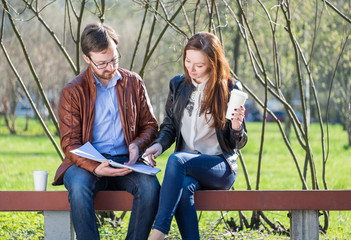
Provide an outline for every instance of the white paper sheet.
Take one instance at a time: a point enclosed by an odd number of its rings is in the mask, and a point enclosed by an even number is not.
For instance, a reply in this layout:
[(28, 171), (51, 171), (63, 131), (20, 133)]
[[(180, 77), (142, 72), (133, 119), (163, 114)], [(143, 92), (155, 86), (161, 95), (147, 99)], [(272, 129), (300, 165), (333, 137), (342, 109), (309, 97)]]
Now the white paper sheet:
[(90, 142), (86, 143), (80, 147), (74, 150), (71, 150), (71, 152), (82, 157), (84, 157), (98, 162), (102, 162), (107, 161), (109, 162), (111, 166), (119, 168), (128, 168), (133, 170), (133, 171), (142, 173), (150, 175), (156, 175), (159, 171), (160, 173), (161, 169), (145, 165), (146, 164), (138, 163), (134, 164), (136, 165), (130, 166), (126, 165), (115, 162), (106, 158), (98, 152)]

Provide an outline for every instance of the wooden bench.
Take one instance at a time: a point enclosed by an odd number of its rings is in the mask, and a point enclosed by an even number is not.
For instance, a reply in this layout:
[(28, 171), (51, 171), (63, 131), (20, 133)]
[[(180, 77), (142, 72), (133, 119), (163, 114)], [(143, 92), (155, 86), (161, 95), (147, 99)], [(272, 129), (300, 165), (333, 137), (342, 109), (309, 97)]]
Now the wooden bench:
[[(280, 190), (274, 191), (264, 190), (262, 191), (198, 191), (195, 195), (195, 202), (197, 210), (212, 211), (262, 210), (271, 211), (291, 211), (291, 219), (290, 223), (291, 235), (291, 239), (308, 240), (319, 239), (319, 231), (318, 210), (351, 210), (351, 190), (294, 190), (290, 191)], [(69, 208), (68, 195), (67, 191), (48, 191), (44, 192), (36, 191), (0, 191), (0, 211), (44, 211), (44, 227), (45, 239), (49, 240), (64, 239), (74, 239), (74, 232), (69, 213)], [(104, 191), (97, 194), (95, 201), (95, 210), (131, 211), (133, 196), (126, 192), (120, 191)]]

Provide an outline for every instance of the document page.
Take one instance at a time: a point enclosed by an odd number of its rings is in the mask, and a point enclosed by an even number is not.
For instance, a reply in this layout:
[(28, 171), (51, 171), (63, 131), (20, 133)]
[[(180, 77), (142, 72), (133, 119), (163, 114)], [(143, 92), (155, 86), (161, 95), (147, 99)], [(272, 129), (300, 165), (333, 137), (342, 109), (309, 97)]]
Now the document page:
[(160, 173), (161, 169), (150, 166), (140, 163), (136, 163), (132, 166), (130, 166), (115, 162), (106, 158), (98, 152), (90, 142), (85, 143), (85, 144), (78, 148), (69, 152), (71, 152), (79, 156), (87, 158), (98, 162), (102, 162), (107, 161), (109, 162), (111, 166), (119, 168), (128, 168), (133, 170), (133, 171), (142, 173), (150, 175), (156, 175), (159, 171)]

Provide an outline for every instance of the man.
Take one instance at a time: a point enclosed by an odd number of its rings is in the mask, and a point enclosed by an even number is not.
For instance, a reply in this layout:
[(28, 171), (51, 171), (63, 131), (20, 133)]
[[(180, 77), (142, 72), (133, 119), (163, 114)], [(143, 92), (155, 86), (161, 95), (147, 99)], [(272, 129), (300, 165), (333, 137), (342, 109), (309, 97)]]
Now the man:
[(133, 205), (126, 239), (147, 239), (157, 210), (159, 190), (160, 186), (156, 177), (134, 172), (126, 168), (111, 168), (107, 162), (100, 163), (72, 154), (70, 151), (79, 147), (89, 141), (105, 157), (121, 163), (132, 165), (136, 162), (139, 156), (152, 141), (156, 138), (158, 126), (142, 79), (135, 73), (118, 67), (118, 63), (121, 57), (117, 47), (118, 43), (118, 36), (112, 28), (100, 23), (86, 25), (81, 37), (81, 46), (84, 60), (90, 66), (64, 87), (61, 94), (59, 107), (60, 141), (65, 158), (57, 171), (53, 185), (59, 185), (63, 183), (69, 192), (69, 199), (73, 224), (78, 240), (99, 239), (99, 235), (94, 210), (93, 200), (97, 192), (103, 190), (125, 190), (134, 195)]

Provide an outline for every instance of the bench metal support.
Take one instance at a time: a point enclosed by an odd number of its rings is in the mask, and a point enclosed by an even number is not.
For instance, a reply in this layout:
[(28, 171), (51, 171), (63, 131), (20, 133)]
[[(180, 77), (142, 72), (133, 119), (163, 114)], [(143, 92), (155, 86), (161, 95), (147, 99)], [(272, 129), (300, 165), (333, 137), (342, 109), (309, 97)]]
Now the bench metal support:
[(314, 210), (292, 210), (291, 215), (290, 230), (291, 228), (291, 239), (294, 240), (319, 240), (319, 228), (318, 211)]
[(74, 231), (69, 211), (44, 211), (44, 239), (47, 240), (63, 240), (61, 239), (70, 240), (74, 240)]

